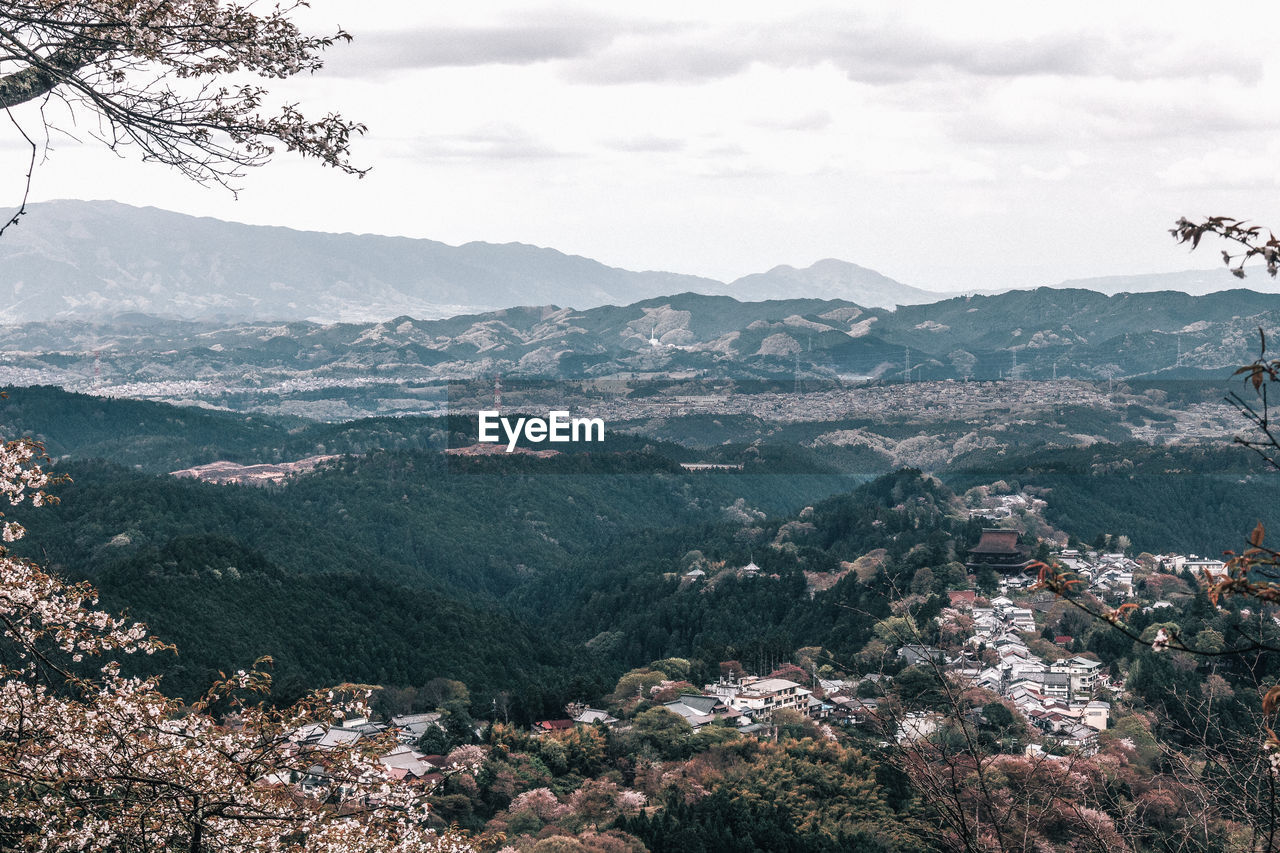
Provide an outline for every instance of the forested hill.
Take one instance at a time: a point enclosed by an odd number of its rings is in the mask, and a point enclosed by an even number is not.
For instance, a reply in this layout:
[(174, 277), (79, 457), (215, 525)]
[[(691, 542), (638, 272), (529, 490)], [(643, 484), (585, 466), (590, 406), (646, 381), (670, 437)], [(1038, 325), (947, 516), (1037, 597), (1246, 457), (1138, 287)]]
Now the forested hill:
[[(935, 544), (911, 558), (941, 559), (955, 553), (954, 536), (971, 536), (969, 525), (939, 527), (954, 502), (947, 491), (910, 473), (867, 487), (842, 503), (817, 503), (823, 537), (774, 554), (767, 541), (804, 536), (807, 522), (786, 527), (792, 512), (765, 513), (740, 497), (751, 478), (609, 468), (557, 474), (526, 469), (503, 475), (449, 471), (436, 453), (375, 453), (294, 481), (280, 490), (219, 486), (151, 475), (97, 462), (62, 465), (75, 481), (59, 488), (60, 504), (20, 515), (30, 532), (23, 551), (68, 576), (88, 578), (100, 587), (106, 607), (127, 610), (182, 650), (166, 677), (166, 688), (187, 696), (219, 669), (246, 665), (261, 654), (273, 656), (282, 694), (340, 679), (410, 686), (441, 676), (463, 681), (480, 695), (505, 688), (523, 696), (523, 714), (549, 713), (568, 699), (598, 695), (620, 670), (657, 651), (780, 655), (786, 645), (843, 632), (852, 644), (869, 626), (852, 630), (831, 597), (816, 609), (806, 593), (804, 571), (828, 572), (893, 534), (895, 555), (927, 540)], [(770, 577), (746, 584), (726, 580), (713, 595), (687, 594), (678, 577), (692, 550), (711, 563), (741, 565), (754, 547)], [(881, 607), (887, 587), (846, 583), (839, 598)], [(774, 489), (795, 478), (765, 477), (756, 489)], [(893, 505), (923, 500), (904, 512)]]
[[(481, 698), (503, 688), (523, 696), (520, 716), (552, 713), (566, 700), (601, 695), (621, 670), (672, 654), (707, 661), (738, 658), (767, 664), (804, 645), (819, 645), (843, 656), (856, 655), (892, 597), (910, 589), (917, 570), (928, 565), (938, 589), (964, 580), (958, 563), (980, 529), (951, 490), (914, 472), (899, 472), (798, 511), (762, 511), (738, 497), (750, 478), (665, 472), (549, 474), (530, 470), (505, 475), (449, 472), (434, 454), (398, 452), (353, 459), (275, 490), (216, 486), (84, 462), (63, 466), (76, 482), (60, 487), (61, 505), (22, 514), (31, 531), (28, 553), (72, 577), (88, 577), (101, 587), (105, 603), (147, 621), (182, 651), (166, 682), (174, 692), (189, 694), (217, 670), (244, 665), (263, 653), (273, 655), (282, 692), (344, 679), (411, 686), (440, 676), (462, 680)], [(1139, 548), (1167, 550), (1191, 537), (1230, 544), (1250, 526), (1237, 524), (1268, 493), (1228, 488), (1200, 494), (1230, 509), (1209, 513), (1202, 524), (1173, 505), (1187, 502), (1185, 490), (1153, 486), (1122, 467), (1081, 482), (1044, 479), (1044, 470), (1023, 470), (1023, 485), (1046, 485), (1052, 519), (1086, 540), (1099, 533), (1128, 534)], [(1130, 526), (1124, 507), (1137, 507), (1169, 523)], [(702, 566), (710, 580), (691, 588), (682, 575)], [(755, 578), (736, 571), (752, 559), (762, 570)], [(941, 599), (927, 599), (924, 614), (941, 606)], [(775, 486), (794, 478), (761, 477)], [(1168, 457), (1187, 467), (1193, 456)]]
[[(0, 407), (7, 436), (24, 430), (46, 438), (72, 482), (57, 488), (61, 503), (15, 516), (31, 529), (21, 552), (73, 577), (99, 584), (106, 605), (144, 619), (182, 651), (166, 678), (167, 689), (189, 696), (214, 673), (271, 654), (283, 694), (341, 679), (412, 686), (443, 676), (471, 685), (478, 703), (500, 689), (521, 696), (520, 717), (554, 714), (565, 701), (601, 696), (622, 670), (672, 655), (708, 662), (740, 658), (766, 666), (804, 645), (819, 645), (843, 656), (856, 655), (892, 597), (916, 586), (922, 615), (942, 607), (941, 590), (964, 582), (961, 561), (980, 530), (961, 498), (966, 489), (1003, 480), (1007, 489), (1034, 488), (1047, 502), (1043, 518), (1081, 541), (1125, 534), (1139, 550), (1214, 553), (1235, 545), (1257, 520), (1280, 527), (1278, 489), (1238, 447), (1154, 447), (1129, 442), (1033, 453), (1021, 445), (973, 443), (938, 480), (907, 469), (862, 484), (817, 465), (837, 449), (807, 445), (815, 428), (761, 434), (749, 444), (705, 447), (699, 454), (734, 453), (745, 469), (716, 473), (683, 471), (677, 463), (694, 450), (640, 436), (612, 436), (603, 450), (578, 450), (548, 459), (513, 456), (455, 458), (435, 450), (454, 428), (447, 420), (405, 417), (326, 425), (71, 395), (52, 389), (16, 389)], [(164, 474), (176, 461), (235, 455), (249, 463), (320, 449), (348, 453), (314, 472), (269, 487), (221, 486)], [(715, 441), (729, 428), (750, 437), (750, 428), (725, 421)], [(704, 571), (706, 583), (685, 579), (694, 568)], [(912, 442), (916, 427), (902, 426), (903, 443)], [(759, 574), (739, 571), (754, 560)]]
[[(611, 436), (600, 451), (568, 453), (556, 458), (453, 458), (427, 448), (444, 443), (450, 424), (438, 419), (388, 419), (341, 425), (304, 424), (156, 404), (83, 397), (51, 389), (16, 389), (1, 406), (7, 435), (29, 434), (43, 439), (59, 458), (53, 466), (73, 480), (57, 488), (60, 504), (21, 514), (31, 533), (20, 549), (66, 575), (99, 583), (108, 606), (129, 610), (183, 650), (165, 684), (176, 693), (190, 694), (219, 669), (245, 665), (263, 653), (275, 657), (281, 691), (342, 680), (409, 684), (443, 676), (464, 681), (476, 690), (515, 689), (537, 708), (544, 694), (559, 700), (591, 692), (571, 685), (612, 668), (612, 662), (569, 663), (574, 653), (559, 629), (513, 595), (642, 530), (716, 523), (738, 505), (782, 514), (852, 482), (823, 472), (771, 474), (767, 458), (754, 473), (686, 473), (672, 459), (687, 449), (629, 436)], [(320, 448), (349, 454), (282, 487), (219, 486), (160, 473), (182, 464), (232, 456), (247, 461), (285, 458)]]
[(1044, 517), (1057, 527), (1090, 544), (1100, 534), (1125, 534), (1138, 552), (1164, 553), (1178, 551), (1218, 557), (1223, 550), (1243, 550), (1247, 535), (1259, 521), (1268, 530), (1280, 529), (1280, 476), (1261, 465), (1254, 455), (1236, 446), (1158, 447), (1130, 442), (1116, 445), (1101, 444), (1083, 448), (1058, 448), (1003, 454), (977, 451), (960, 460), (943, 476), (958, 491), (999, 480), (1039, 490), (1048, 502)]
[[(476, 415), (430, 416), (386, 416), (331, 423), (277, 415), (251, 414), (75, 393), (51, 386), (0, 387), (9, 396), (0, 403), (0, 437), (28, 437), (40, 441), (53, 459), (102, 460), (152, 473), (167, 473), (220, 460), (249, 464), (288, 462), (315, 455), (362, 455), (377, 451), (432, 452), (474, 444), (477, 434)], [(752, 447), (760, 431), (760, 424), (734, 429), (736, 418), (718, 420), (688, 418), (668, 423), (669, 437), (607, 431), (603, 441), (562, 445), (558, 449), (567, 454), (639, 454), (645, 458), (636, 465), (669, 469), (687, 461), (752, 462), (752, 471), (761, 474), (782, 473), (821, 476), (848, 469), (848, 465), (832, 465), (833, 450), (816, 451), (791, 440), (766, 448)], [(538, 463), (537, 470), (572, 474), (579, 462)], [(790, 506), (786, 484), (777, 492), (773, 486), (760, 490), (763, 501), (776, 494), (784, 497), (775, 507)], [(857, 473), (882, 473), (890, 469), (887, 458), (875, 457), (869, 470)], [(486, 470), (486, 462), (469, 463), (476, 472)], [(807, 495), (813, 484), (803, 484), (800, 491)]]

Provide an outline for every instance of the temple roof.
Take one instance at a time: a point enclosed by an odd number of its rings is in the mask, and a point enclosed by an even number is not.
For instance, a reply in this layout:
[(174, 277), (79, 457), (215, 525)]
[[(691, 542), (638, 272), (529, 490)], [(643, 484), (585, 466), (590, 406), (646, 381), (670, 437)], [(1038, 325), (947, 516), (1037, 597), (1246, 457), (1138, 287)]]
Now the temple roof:
[(1018, 530), (1002, 529), (984, 529), (976, 546), (970, 550), (970, 554), (1011, 555), (1018, 555), (1024, 553), (1018, 544), (1019, 534)]

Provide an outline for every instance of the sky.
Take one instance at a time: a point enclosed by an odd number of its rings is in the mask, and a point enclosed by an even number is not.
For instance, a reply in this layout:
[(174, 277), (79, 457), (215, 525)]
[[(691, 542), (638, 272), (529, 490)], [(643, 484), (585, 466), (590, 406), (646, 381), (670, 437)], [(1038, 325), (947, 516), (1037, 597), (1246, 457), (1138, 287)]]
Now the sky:
[[(317, 230), (425, 237), (450, 243), (515, 241), (551, 247), (629, 269), (661, 269), (728, 280), (783, 264), (802, 267), (829, 256), (850, 261), (933, 291), (1034, 286), (1085, 277), (1207, 268), (1216, 264), (1216, 247), (1192, 256), (1167, 235), (1177, 217), (1228, 214), (1279, 227), (1280, 63), (1267, 35), (1280, 25), (1280, 10), (1259, 2), (1233, 5), (1230, 17), (1210, 4), (924, 2), (790, 3), (406, 2), (399, 0), (314, 0), (299, 20), (316, 33), (345, 28), (356, 40), (330, 49), (323, 72), (277, 85), (277, 94), (316, 114), (336, 110), (369, 126), (353, 158), (372, 171), (360, 180), (284, 155), (243, 179), (239, 194), (192, 184), (167, 169), (60, 136), (34, 176), (32, 199), (103, 198), (246, 222)], [(0, 201), (13, 198), (26, 163), (8, 127), (0, 131)]]

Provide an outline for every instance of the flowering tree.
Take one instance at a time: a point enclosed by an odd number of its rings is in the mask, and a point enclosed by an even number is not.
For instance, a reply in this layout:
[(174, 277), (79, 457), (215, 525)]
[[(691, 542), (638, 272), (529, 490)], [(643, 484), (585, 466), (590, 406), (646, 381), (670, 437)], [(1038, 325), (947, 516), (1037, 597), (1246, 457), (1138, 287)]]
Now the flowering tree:
[[(120, 660), (124, 655), (165, 653), (172, 648), (147, 634), (145, 627), (97, 610), (94, 590), (87, 584), (71, 584), (0, 548), (0, 849), (107, 851), (178, 849), (193, 851), (473, 851), (473, 842), (454, 832), (437, 833), (428, 827), (423, 790), (390, 781), (373, 754), (379, 743), (323, 751), (307, 747), (292, 735), (307, 723), (366, 712), (367, 688), (355, 684), (316, 693), (282, 711), (259, 701), (270, 679), (259, 667), (222, 678), (189, 706), (158, 692), (159, 678), (124, 675)], [(11, 505), (46, 503), (50, 478), (41, 468), (40, 446), (27, 442), (0, 444), (0, 496)], [(21, 524), (3, 519), (0, 530), (6, 543), (23, 537)]]
[[(40, 119), (48, 130), (49, 101), (64, 104), (79, 129), (115, 150), (134, 145), (149, 160), (170, 165), (196, 181), (228, 184), (271, 157), (277, 144), (349, 173), (364, 173), (348, 162), (350, 139), (365, 127), (333, 113), (316, 120), (306, 118), (293, 103), (268, 106), (269, 90), (252, 80), (280, 79), (320, 69), (322, 50), (351, 36), (343, 30), (321, 37), (303, 34), (290, 18), (307, 0), (289, 0), (260, 12), (251, 1), (243, 5), (215, 0), (8, 0), (0, 5), (0, 108), (13, 120), (12, 108), (28, 102), (41, 102)], [(35, 141), (15, 120), (15, 126), (30, 146), (32, 168), (38, 151)], [(0, 230), (17, 220), (22, 208)]]

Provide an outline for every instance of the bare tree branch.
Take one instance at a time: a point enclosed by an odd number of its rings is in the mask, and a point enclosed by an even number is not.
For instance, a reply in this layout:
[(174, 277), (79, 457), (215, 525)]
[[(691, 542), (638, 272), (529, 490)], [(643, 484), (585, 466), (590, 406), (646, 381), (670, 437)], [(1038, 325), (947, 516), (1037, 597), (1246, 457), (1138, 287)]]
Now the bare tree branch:
[(31, 147), (31, 153), (27, 171), (25, 177), (24, 188), (21, 201), (16, 210), (0, 227), (0, 235), (19, 222), (20, 218), (26, 213), (26, 206), (29, 198), (38, 150), (36, 143), (32, 140), (13, 115), (11, 110), (6, 106), (5, 111), (16, 130)]
[(53, 95), (68, 105), (74, 122), (77, 112), (96, 117), (98, 130), (89, 134), (113, 151), (136, 147), (144, 160), (165, 163), (196, 182), (219, 184), (232, 189), (247, 169), (268, 162), (279, 146), (350, 174), (361, 176), (368, 170), (350, 164), (351, 139), (365, 133), (365, 126), (333, 112), (312, 120), (294, 103), (272, 105), (268, 87), (251, 81), (281, 79), (321, 69), (323, 50), (352, 37), (344, 29), (321, 37), (302, 33), (290, 17), (304, 2), (287, 3), (259, 12), (253, 3), (243, 5), (212, 0), (23, 0), (0, 4), (0, 106), (7, 109)]

